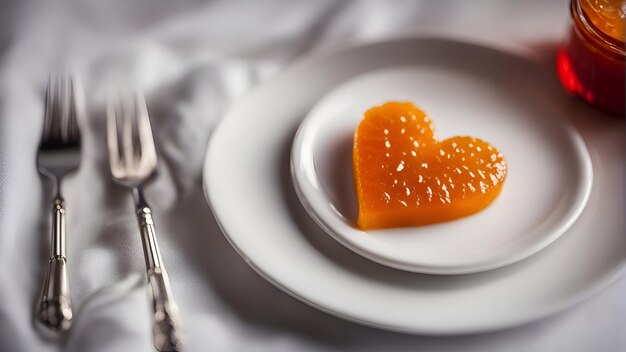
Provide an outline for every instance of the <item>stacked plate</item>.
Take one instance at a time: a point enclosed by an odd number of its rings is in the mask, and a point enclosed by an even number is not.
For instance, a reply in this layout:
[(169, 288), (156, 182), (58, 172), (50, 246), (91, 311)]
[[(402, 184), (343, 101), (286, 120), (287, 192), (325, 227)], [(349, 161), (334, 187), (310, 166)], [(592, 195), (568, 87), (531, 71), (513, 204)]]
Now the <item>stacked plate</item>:
[[(599, 291), (619, 276), (626, 261), (626, 245), (623, 196), (624, 122), (604, 116), (565, 98), (551, 70), (524, 58), (472, 44), (440, 39), (415, 38), (358, 46), (306, 59), (281, 73), (235, 105), (212, 136), (203, 173), (208, 200), (230, 243), (257, 272), (286, 292), (322, 310), (360, 323), (397, 331), (438, 334), (476, 332), (504, 328), (534, 320), (563, 309)], [(476, 215), (445, 223), (411, 228), (363, 231), (356, 228), (356, 200), (353, 189), (351, 155), (354, 130), (368, 107), (392, 100), (412, 101), (433, 116), (439, 140), (456, 135), (473, 135), (495, 144), (505, 156), (510, 168), (502, 193), (490, 207)]]

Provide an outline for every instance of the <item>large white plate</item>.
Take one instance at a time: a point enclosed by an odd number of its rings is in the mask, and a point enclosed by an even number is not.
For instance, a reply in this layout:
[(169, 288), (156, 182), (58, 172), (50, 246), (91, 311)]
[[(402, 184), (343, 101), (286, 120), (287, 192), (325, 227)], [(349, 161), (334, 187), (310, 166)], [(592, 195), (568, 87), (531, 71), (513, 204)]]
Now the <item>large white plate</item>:
[[(292, 171), (297, 194), (314, 219), (333, 237), (354, 251), (382, 264), (409, 271), (432, 274), (465, 274), (489, 270), (513, 263), (534, 254), (556, 240), (571, 226), (582, 211), (589, 196), (592, 182), (592, 169), (590, 157), (582, 139), (555, 103), (541, 98), (515, 81), (503, 82), (499, 72), (491, 70), (476, 76), (477, 65), (460, 65), (456, 57), (442, 56), (435, 67), (423, 64), (379, 70), (352, 79), (333, 90), (320, 101), (302, 123), (295, 136), (292, 153)], [(391, 100), (412, 101), (426, 111), (434, 122), (435, 137), (441, 140), (457, 135), (470, 135), (489, 141), (504, 155), (509, 167), (502, 193), (488, 208), (469, 217), (427, 226), (362, 231), (357, 228), (357, 208), (354, 190), (351, 157), (354, 131), (367, 109)]]
[[(229, 241), (248, 263), (265, 278), (294, 297), (325, 311), (364, 324), (397, 331), (436, 334), (477, 332), (509, 327), (543, 317), (569, 306), (599, 291), (619, 276), (626, 261), (626, 242), (624, 218), (624, 120), (608, 118), (566, 98), (560, 89), (551, 69), (509, 54), (470, 44), (434, 39), (405, 39), (356, 47), (307, 59), (291, 67), (260, 87), (235, 106), (214, 133), (209, 145), (203, 176), (206, 193), (214, 213)], [(330, 238), (315, 224), (302, 207), (293, 189), (289, 168), (291, 147), (295, 132), (303, 118), (325, 93), (350, 79), (376, 70), (407, 65), (433, 67), (452, 65), (474, 73), (466, 78), (480, 80), (484, 75), (501, 77), (502, 90), (511, 84), (518, 85), (547, 105), (553, 104), (570, 118), (585, 139), (593, 164), (593, 187), (587, 206), (576, 222), (556, 243), (530, 258), (504, 268), (477, 274), (454, 276), (437, 276), (411, 273), (382, 266), (353, 253)], [(521, 212), (535, 204), (519, 204)]]

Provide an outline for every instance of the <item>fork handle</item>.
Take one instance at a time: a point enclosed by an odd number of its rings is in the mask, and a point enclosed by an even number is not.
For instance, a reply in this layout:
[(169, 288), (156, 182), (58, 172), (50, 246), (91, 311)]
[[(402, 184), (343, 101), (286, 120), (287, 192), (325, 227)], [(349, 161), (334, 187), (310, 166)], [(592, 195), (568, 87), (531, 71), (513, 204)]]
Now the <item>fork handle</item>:
[(154, 223), (150, 207), (142, 200), (137, 207), (137, 216), (140, 228), (144, 254), (146, 264), (148, 281), (151, 289), (152, 305), (154, 316), (153, 331), (154, 329), (154, 346), (159, 351), (182, 351), (182, 344), (180, 330), (180, 321), (178, 307), (175, 302), (172, 295), (168, 276), (162, 262), (160, 252), (156, 238)]
[(68, 284), (65, 251), (65, 211), (63, 199), (58, 195), (54, 201), (53, 212), (52, 245), (51, 255), (48, 265), (48, 271), (43, 286), (38, 306), (37, 317), (44, 325), (53, 330), (58, 331), (62, 331), (66, 330), (70, 327), (73, 314)]

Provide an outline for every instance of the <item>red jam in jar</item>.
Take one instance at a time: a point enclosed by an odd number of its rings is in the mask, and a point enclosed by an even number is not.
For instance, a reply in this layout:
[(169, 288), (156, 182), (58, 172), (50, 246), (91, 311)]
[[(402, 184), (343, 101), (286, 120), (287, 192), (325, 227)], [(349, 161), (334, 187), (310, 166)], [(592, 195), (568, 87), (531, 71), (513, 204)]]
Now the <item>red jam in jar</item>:
[(557, 56), (557, 74), (564, 88), (571, 94), (579, 97), (591, 105), (603, 111), (624, 116), (625, 108), (625, 69), (624, 24), (626, 20), (626, 0), (571, 0), (572, 27), (565, 42), (559, 50)]

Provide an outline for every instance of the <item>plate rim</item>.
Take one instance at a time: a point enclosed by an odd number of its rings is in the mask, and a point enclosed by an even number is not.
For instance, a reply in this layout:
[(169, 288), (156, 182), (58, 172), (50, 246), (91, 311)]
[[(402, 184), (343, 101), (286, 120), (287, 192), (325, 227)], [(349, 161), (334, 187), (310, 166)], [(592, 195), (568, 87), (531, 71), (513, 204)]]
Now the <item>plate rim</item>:
[(282, 284), (269, 273), (265, 271), (246, 256), (242, 249), (233, 241), (219, 218), (209, 195), (204, 175), (208, 168), (208, 162), (203, 165), (203, 192), (218, 226), (229, 243), (246, 264), (264, 279), (280, 290), (296, 300), (335, 317), (366, 326), (399, 333), (414, 334), (420, 334), (434, 336), (467, 335), (504, 330), (525, 325), (552, 316), (587, 300), (607, 289), (626, 273), (626, 259), (622, 259), (622, 266), (617, 268), (610, 272), (602, 279), (598, 280), (596, 284), (588, 286), (587, 290), (581, 290), (578, 295), (574, 295), (568, 300), (561, 300), (558, 305), (553, 305), (551, 309), (545, 309), (538, 313), (526, 317), (522, 320), (511, 320), (506, 323), (486, 328), (478, 327), (474, 329), (453, 330), (418, 328), (412, 328), (362, 319), (356, 316), (334, 310), (318, 304), (303, 294), (299, 294)]

